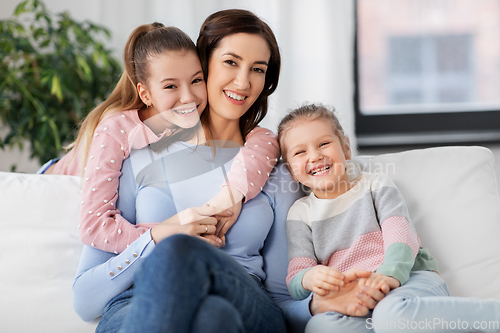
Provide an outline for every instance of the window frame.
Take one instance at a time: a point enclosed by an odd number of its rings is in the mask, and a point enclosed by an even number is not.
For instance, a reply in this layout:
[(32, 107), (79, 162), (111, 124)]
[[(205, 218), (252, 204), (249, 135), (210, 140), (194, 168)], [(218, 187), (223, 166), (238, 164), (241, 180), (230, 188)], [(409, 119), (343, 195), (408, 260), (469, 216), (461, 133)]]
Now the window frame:
[(500, 110), (488, 110), (452, 112), (429, 112), (418, 114), (398, 114), (366, 115), (361, 113), (360, 106), (360, 87), (358, 47), (358, 0), (355, 0), (354, 9), (354, 93), (355, 128), (358, 147), (385, 146), (416, 145), (424, 144), (433, 145), (456, 143), (500, 142)]

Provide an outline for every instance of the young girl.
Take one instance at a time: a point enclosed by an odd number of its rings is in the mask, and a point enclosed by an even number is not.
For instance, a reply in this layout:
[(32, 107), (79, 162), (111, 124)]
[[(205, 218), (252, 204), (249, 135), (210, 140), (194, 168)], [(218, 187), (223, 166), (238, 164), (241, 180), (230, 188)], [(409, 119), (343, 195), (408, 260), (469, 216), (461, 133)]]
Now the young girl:
[[(194, 44), (186, 34), (174, 27), (166, 27), (159, 23), (141, 25), (131, 33), (125, 46), (124, 57), (125, 70), (120, 80), (108, 99), (91, 112), (84, 121), (71, 151), (52, 167), (48, 173), (76, 175), (81, 175), (84, 167), (80, 221), (80, 237), (83, 243), (108, 252), (120, 253), (132, 242), (154, 225), (148, 223), (133, 225), (123, 218), (116, 208), (117, 190), (123, 161), (129, 156), (131, 149), (139, 149), (148, 145), (156, 150), (160, 150), (172, 143), (180, 140), (197, 144), (203, 142), (203, 134), (199, 121), (199, 116), (207, 106), (207, 94), (204, 76)], [(217, 236), (222, 237), (238, 216), (242, 199), (250, 200), (259, 193), (275, 163), (279, 154), (278, 145), (274, 134), (265, 128), (257, 127), (246, 137), (247, 143), (236, 158), (221, 190), (207, 205), (216, 207), (202, 213), (197, 209), (199, 215), (212, 214), (230, 208), (233, 214), (220, 223), (227, 223), (215, 229), (207, 225), (201, 234), (213, 234), (223, 228)]]
[(307, 329), (313, 332), (334, 331), (365, 332), (384, 326), (388, 328), (405, 320), (422, 321), (438, 318), (447, 321), (468, 321), (470, 329), (476, 320), (491, 320), (500, 316), (500, 302), (446, 297), (425, 297), (430, 296), (449, 296), (446, 285), (438, 275), (436, 262), (425, 249), (420, 247), (420, 242), (409, 216), (403, 197), (390, 179), (384, 174), (362, 173), (353, 179), (347, 171), (349, 162), (352, 156), (349, 143), (338, 120), (332, 111), (321, 105), (307, 105), (293, 111), (282, 120), (278, 128), (278, 137), (284, 161), (296, 181), (310, 188), (312, 194), (296, 201), (289, 211), (287, 221), (287, 235), (289, 243), (289, 265), (287, 282), (291, 296), (295, 299), (303, 299), (313, 292), (321, 296), (339, 291), (345, 284), (343, 272), (357, 267), (374, 273), (364, 280), (364, 284), (382, 291), (392, 290), (375, 308), (370, 321), (350, 320), (348, 316), (336, 313), (312, 320)]

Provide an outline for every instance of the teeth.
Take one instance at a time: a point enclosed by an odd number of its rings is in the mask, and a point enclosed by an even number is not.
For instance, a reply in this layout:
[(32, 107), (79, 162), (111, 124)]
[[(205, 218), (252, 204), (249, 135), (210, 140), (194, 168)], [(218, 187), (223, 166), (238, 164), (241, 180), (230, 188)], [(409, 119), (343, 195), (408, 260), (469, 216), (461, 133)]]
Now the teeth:
[(192, 109), (179, 110), (173, 109), (173, 110), (175, 113), (183, 115), (186, 114), (193, 112), (197, 109), (196, 108), (192, 108)]
[(239, 95), (232, 92), (226, 91), (223, 92), (229, 97), (236, 100), (241, 101), (245, 99), (247, 97)]
[(321, 173), (326, 171), (330, 169), (330, 166), (326, 166), (318, 169), (315, 169), (310, 172), (312, 175), (316, 175), (317, 173)]

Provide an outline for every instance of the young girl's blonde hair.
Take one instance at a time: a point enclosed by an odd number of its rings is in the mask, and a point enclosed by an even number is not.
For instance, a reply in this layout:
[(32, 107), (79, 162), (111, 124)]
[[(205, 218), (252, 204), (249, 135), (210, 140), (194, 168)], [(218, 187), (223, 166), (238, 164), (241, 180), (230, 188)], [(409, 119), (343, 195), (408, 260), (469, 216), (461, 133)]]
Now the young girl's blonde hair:
[(339, 138), (344, 152), (345, 153), (350, 150), (347, 138), (337, 116), (335, 114), (335, 109), (332, 107), (331, 109), (321, 104), (307, 104), (291, 111), (281, 120), (278, 126), (278, 141), (279, 143), (283, 161), (285, 165), (290, 171), (286, 153), (286, 146), (284, 141), (284, 137), (288, 130), (292, 128), (297, 121), (311, 121), (319, 119), (323, 119), (331, 125), (334, 132)]
[[(146, 107), (140, 98), (136, 86), (140, 82), (146, 85), (150, 76), (149, 65), (150, 60), (166, 52), (173, 51), (191, 51), (196, 53), (196, 48), (189, 36), (176, 27), (166, 27), (162, 24), (156, 22), (151, 24), (145, 24), (136, 28), (129, 36), (124, 49), (124, 70), (118, 83), (107, 99), (90, 112), (82, 123), (76, 140), (67, 147), (75, 154), (83, 154), (81, 169), (86, 165), (87, 157), (94, 131), (104, 118), (118, 111), (134, 110)], [(189, 138), (194, 135), (194, 130), (175, 131), (168, 139), (169, 142), (175, 142), (185, 137)]]

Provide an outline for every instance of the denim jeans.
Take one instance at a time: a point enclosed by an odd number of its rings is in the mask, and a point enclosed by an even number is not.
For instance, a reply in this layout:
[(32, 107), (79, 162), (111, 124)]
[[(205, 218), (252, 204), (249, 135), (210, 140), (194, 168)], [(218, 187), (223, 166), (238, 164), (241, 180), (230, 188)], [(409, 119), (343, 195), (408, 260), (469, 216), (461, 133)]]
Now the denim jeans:
[(335, 312), (328, 312), (316, 315), (307, 324), (306, 333), (339, 332), (361, 333), (372, 332), (500, 332), (500, 300), (490, 300), (462, 297), (450, 297), (446, 284), (437, 273), (423, 271), (411, 272), (410, 278), (406, 284), (393, 290), (377, 304), (373, 311), (367, 317), (351, 317)]
[(283, 313), (267, 294), (258, 278), (247, 273), (244, 268), (231, 257), (214, 247), (194, 237), (183, 235), (174, 235), (159, 243), (151, 254), (145, 258), (136, 274), (134, 287), (124, 292), (111, 300), (104, 310), (102, 319), (95, 332), (173, 332), (177, 333), (188, 332), (253, 332), (257, 333), (268, 332), (287, 332)]

